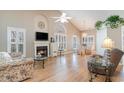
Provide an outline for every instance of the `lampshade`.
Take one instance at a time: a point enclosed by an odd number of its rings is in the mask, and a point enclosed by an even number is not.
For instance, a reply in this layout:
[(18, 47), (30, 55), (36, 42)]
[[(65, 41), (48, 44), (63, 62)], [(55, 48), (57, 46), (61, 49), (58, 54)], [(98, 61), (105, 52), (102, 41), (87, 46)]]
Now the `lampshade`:
[(114, 42), (108, 37), (104, 39), (102, 47), (105, 48), (110, 49), (114, 47)]

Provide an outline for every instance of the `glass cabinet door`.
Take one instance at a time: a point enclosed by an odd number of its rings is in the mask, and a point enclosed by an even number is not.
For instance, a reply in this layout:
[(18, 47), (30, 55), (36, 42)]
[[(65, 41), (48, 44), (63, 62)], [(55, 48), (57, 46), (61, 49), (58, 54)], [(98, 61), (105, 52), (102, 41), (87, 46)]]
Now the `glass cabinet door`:
[(19, 43), (23, 43), (24, 41), (24, 32), (18, 32), (18, 41)]
[(11, 31), (11, 42), (16, 43), (17, 36), (17, 32), (15, 31)]
[(23, 54), (24, 50), (24, 32), (19, 31), (18, 34), (18, 52), (22, 54)]
[(9, 46), (11, 46), (10, 51), (12, 52), (16, 52), (17, 51), (16, 46), (17, 48), (16, 42), (17, 44), (17, 32), (12, 30), (10, 34), (10, 41), (11, 45)]
[(25, 45), (22, 44), (18, 44), (18, 52), (22, 54), (23, 54), (23, 50), (24, 50), (23, 46)]
[(8, 49), (7, 47), (8, 50), (8, 53), (19, 53), (25, 56), (25, 29), (12, 27), (8, 27), (7, 29), (8, 33), (8, 43), (7, 41), (8, 45)]
[(15, 53), (17, 51), (16, 44), (11, 44), (11, 53)]

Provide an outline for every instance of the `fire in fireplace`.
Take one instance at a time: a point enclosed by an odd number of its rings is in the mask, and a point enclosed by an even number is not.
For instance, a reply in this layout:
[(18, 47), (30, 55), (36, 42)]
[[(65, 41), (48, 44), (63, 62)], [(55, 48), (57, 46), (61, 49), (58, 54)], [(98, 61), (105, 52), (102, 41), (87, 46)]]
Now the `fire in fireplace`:
[(41, 55), (41, 57), (47, 57), (48, 55), (48, 51), (47, 53), (48, 49), (47, 51), (47, 46), (37, 46), (36, 50), (37, 52), (36, 53), (37, 55)]

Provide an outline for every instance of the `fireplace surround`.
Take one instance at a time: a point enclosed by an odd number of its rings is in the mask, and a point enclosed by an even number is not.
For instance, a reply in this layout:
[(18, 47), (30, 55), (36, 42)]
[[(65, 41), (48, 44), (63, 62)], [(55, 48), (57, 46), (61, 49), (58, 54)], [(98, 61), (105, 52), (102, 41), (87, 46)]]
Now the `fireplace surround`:
[(43, 57), (49, 57), (49, 42), (47, 41), (36, 41), (35, 40), (34, 45), (35, 56), (40, 55)]

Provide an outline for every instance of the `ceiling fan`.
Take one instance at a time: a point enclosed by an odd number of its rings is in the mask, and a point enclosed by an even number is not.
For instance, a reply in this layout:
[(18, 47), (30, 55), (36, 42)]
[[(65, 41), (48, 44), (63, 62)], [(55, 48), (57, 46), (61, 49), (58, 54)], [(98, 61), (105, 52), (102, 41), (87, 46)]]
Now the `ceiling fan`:
[(57, 20), (55, 22), (68, 23), (68, 20), (72, 19), (70, 18), (72, 17), (67, 17), (66, 13), (62, 13), (62, 15), (58, 17), (51, 17)]

